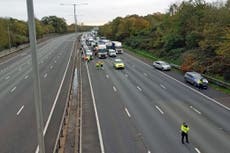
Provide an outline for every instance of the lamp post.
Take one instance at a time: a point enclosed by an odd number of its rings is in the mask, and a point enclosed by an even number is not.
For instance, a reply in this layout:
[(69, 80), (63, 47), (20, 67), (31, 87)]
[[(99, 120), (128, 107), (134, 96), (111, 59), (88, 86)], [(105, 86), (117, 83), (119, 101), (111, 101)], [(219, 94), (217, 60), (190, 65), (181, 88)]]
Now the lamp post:
[(68, 4), (62, 3), (59, 5), (72, 5), (74, 8), (74, 14), (75, 28), (75, 32), (77, 38), (77, 20), (76, 9), (76, 5), (88, 5), (88, 3), (78, 3)]
[(9, 18), (7, 25), (8, 39), (9, 50), (11, 51), (11, 43), (10, 30), (10, 22), (9, 24), (10, 20)]
[(38, 146), (39, 153), (45, 153), (44, 137), (43, 132), (44, 125), (43, 124), (43, 115), (42, 111), (41, 94), (40, 81), (38, 64), (37, 60), (37, 56), (36, 37), (36, 31), (35, 26), (34, 11), (33, 0), (27, 0), (27, 11), (28, 17), (29, 35), (30, 45), (32, 57), (33, 78), (34, 96), (35, 107), (36, 115), (37, 128), (38, 144), (39, 148)]

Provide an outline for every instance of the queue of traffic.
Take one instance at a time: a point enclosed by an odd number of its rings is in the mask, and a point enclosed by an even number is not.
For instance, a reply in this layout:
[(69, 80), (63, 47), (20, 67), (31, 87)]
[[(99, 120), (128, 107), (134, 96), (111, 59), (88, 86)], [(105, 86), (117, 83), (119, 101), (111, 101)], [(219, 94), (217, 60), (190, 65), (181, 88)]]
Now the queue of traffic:
[[(117, 58), (117, 54), (123, 54), (123, 52), (122, 43), (118, 41), (113, 41), (109, 40), (104, 37), (98, 37), (96, 32), (94, 31), (92, 31), (88, 33), (84, 33), (81, 38), (81, 47), (80, 49), (82, 53), (82, 58), (87, 61), (94, 60), (92, 59), (97, 58), (97, 60), (101, 59), (100, 60), (108, 58), (115, 58), (113, 61), (113, 67), (116, 69), (124, 69), (125, 67), (125, 65), (121, 58)], [(103, 65), (100, 63), (105, 63), (102, 61), (98, 61), (97, 64), (97, 67), (99, 67), (98, 65)]]

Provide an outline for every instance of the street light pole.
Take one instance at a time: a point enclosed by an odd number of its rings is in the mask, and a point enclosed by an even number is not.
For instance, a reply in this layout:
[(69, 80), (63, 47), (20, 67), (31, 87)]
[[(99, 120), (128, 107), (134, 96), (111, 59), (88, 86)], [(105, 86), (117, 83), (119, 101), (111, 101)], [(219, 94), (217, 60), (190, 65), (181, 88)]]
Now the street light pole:
[(74, 15), (75, 27), (76, 39), (77, 37), (77, 20), (76, 9), (76, 5), (88, 5), (88, 3), (81, 3), (67, 4), (62, 3), (59, 5), (70, 5), (74, 6)]
[(45, 149), (43, 131), (44, 126), (43, 119), (42, 107), (41, 98), (41, 91), (40, 84), (39, 71), (37, 59), (37, 55), (36, 38), (36, 31), (35, 26), (34, 13), (33, 0), (27, 0), (27, 11), (28, 17), (29, 35), (30, 43), (32, 58), (33, 77), (34, 95), (35, 109), (36, 113), (37, 131), (38, 141), (39, 149), (39, 153), (45, 153)]
[(11, 50), (11, 43), (10, 30), (10, 24), (9, 26), (10, 19), (9, 19), (7, 28), (8, 34), (8, 38), (9, 44), (8, 42), (9, 48), (10, 52)]
[(74, 13), (75, 27), (76, 38), (77, 40), (77, 23), (76, 10), (76, 4), (73, 4), (74, 8)]

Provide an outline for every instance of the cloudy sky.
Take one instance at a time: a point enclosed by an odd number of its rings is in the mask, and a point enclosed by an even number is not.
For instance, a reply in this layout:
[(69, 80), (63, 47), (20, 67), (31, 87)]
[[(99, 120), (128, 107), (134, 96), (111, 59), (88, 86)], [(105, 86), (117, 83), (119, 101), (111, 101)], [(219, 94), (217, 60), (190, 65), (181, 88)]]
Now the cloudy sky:
[[(119, 16), (122, 17), (133, 14), (144, 15), (151, 14), (155, 12), (166, 12), (172, 3), (183, 1), (181, 0), (34, 0), (35, 16), (40, 19), (45, 16), (55, 15), (56, 16), (65, 18), (68, 24), (73, 23), (73, 6), (70, 4), (78, 3), (77, 8), (78, 22), (91, 25), (100, 25), (108, 22)], [(0, 0), (0, 17), (11, 17), (23, 20), (27, 20), (26, 0)], [(213, 2), (218, 0), (205, 0), (208, 2)], [(80, 5), (83, 3), (87, 3), (87, 5)], [(66, 5), (60, 5), (61, 3)]]

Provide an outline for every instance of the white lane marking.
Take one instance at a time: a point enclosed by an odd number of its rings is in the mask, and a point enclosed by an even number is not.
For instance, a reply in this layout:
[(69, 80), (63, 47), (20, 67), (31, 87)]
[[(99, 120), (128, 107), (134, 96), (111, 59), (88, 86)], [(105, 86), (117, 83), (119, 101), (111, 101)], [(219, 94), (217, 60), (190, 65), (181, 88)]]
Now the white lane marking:
[(155, 104), (156, 109), (162, 114), (164, 114), (164, 113), (161, 108), (156, 105)]
[(93, 102), (94, 109), (96, 120), (98, 132), (100, 145), (101, 153), (105, 153), (104, 148), (103, 138), (102, 135), (100, 123), (98, 115), (96, 103), (94, 94), (92, 84), (90, 75), (88, 67), (88, 65), (89, 64), (85, 63), (86, 64), (86, 68), (89, 82), (90, 86), (91, 94)]
[[(230, 108), (222, 104), (216, 100), (212, 98), (207, 96), (200, 92), (196, 90), (191, 87), (190, 87), (184, 83), (164, 73), (160, 71), (157, 72), (160, 73), (165, 76), (177, 82), (183, 86), (188, 88), (195, 92), (195, 93), (199, 94), (209, 100), (221, 106), (229, 111), (230, 111)], [(140, 60), (126, 53), (125, 54), (134, 59), (137, 61), (138, 61), (143, 64), (149, 67), (149, 68), (153, 68), (151, 65), (147, 64)]]
[(131, 116), (127, 108), (125, 108), (125, 111), (129, 118), (131, 117)]
[(145, 72), (144, 75), (144, 76), (148, 76)]
[(197, 153), (201, 153), (198, 148), (195, 148), (195, 149)]
[(149, 149), (147, 153), (151, 153), (151, 151)]
[(190, 108), (199, 114), (201, 114), (201, 112), (197, 110), (197, 109), (192, 106), (190, 106)]
[(12, 93), (13, 92), (17, 89), (16, 88), (15, 86), (14, 88), (12, 88), (10, 92)]
[(117, 92), (117, 90), (115, 86), (113, 86), (114, 93), (115, 92)]
[(163, 89), (167, 89), (166, 88), (164, 85), (160, 84), (160, 85)]
[(17, 113), (17, 117), (19, 115), (24, 108), (24, 104), (19, 110)]
[(26, 79), (30, 76), (27, 75), (23, 78)]
[(125, 77), (128, 77), (128, 74), (125, 74)]
[(53, 62), (56, 63), (56, 60)]
[(45, 79), (47, 76), (47, 72), (44, 76)]
[(50, 69), (53, 69), (53, 66), (50, 66)]
[(143, 91), (142, 90), (138, 85), (137, 88), (139, 91)]
[(11, 77), (9, 76), (8, 76), (4, 79), (7, 80)]
[(106, 78), (109, 78), (109, 75), (107, 73)]

